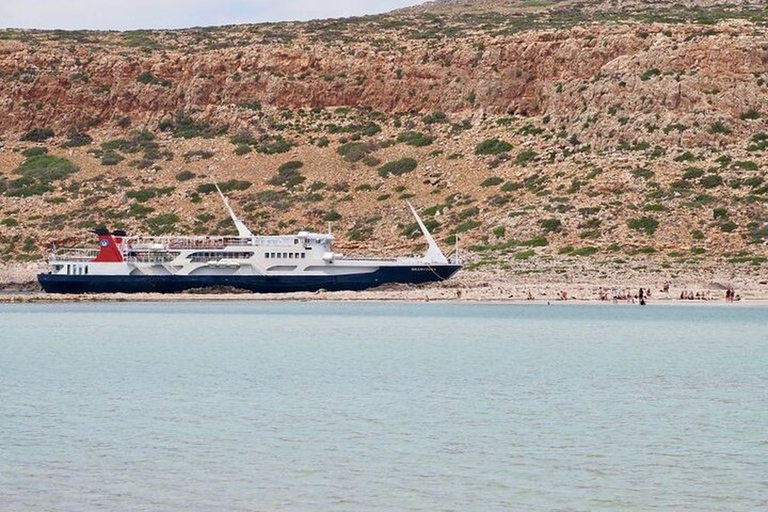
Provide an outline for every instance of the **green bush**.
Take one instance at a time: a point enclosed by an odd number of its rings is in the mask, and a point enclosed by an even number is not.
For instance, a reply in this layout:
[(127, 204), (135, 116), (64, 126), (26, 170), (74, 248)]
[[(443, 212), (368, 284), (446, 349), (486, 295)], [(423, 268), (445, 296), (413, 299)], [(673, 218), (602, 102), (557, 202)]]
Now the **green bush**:
[(158, 188), (150, 187), (150, 188), (132, 191), (128, 191), (126, 194), (127, 197), (132, 198), (141, 203), (148, 201), (150, 199), (157, 197), (170, 195), (175, 189), (175, 187), (170, 187)]
[(458, 225), (455, 230), (456, 233), (462, 233), (476, 228), (481, 226), (483, 224), (479, 221), (471, 219), (464, 222)]
[(558, 232), (562, 230), (562, 224), (560, 220), (556, 218), (551, 218), (547, 219), (540, 220), (540, 226), (547, 232)]
[(60, 145), (63, 148), (68, 148), (85, 146), (91, 144), (93, 141), (92, 137), (86, 133), (74, 132), (69, 135), (69, 139)]
[(231, 143), (237, 146), (243, 145), (250, 146), (254, 146), (257, 144), (257, 140), (250, 131), (246, 130), (241, 130), (229, 139)]
[(194, 150), (186, 152), (183, 156), (185, 161), (189, 162), (193, 160), (206, 160), (211, 158), (215, 155), (213, 152), (205, 150)]
[(649, 235), (653, 235), (657, 229), (659, 224), (658, 220), (649, 216), (644, 217), (630, 219), (627, 223), (629, 228), (639, 231)]
[(116, 165), (126, 159), (122, 155), (112, 150), (107, 151), (103, 152), (100, 161), (101, 165), (108, 166), (112, 166)]
[(252, 185), (252, 182), (245, 180), (240, 180), (232, 179), (218, 184), (222, 193), (226, 193), (237, 190), (241, 191), (249, 189)]
[(307, 179), (298, 171), (304, 164), (300, 161), (290, 161), (281, 165), (278, 169), (278, 173), (269, 180), (268, 183), (275, 186), (282, 186), (288, 189), (292, 189), (305, 181)]
[(674, 161), (678, 162), (691, 161), (695, 161), (700, 159), (689, 151), (685, 151), (685, 152), (673, 158)]
[(515, 158), (514, 162), (516, 165), (525, 166), (533, 159), (538, 155), (534, 150), (527, 149), (520, 152)]
[(641, 81), (646, 81), (653, 77), (661, 75), (661, 70), (658, 68), (651, 68), (642, 73), (639, 77)]
[(768, 149), (768, 135), (764, 132), (760, 132), (753, 135), (751, 139), (752, 144), (747, 147), (747, 151), (752, 152), (759, 151), (763, 151)]
[(214, 127), (207, 122), (194, 119), (189, 112), (179, 111), (172, 119), (168, 119), (161, 121), (158, 127), (161, 131), (171, 131), (174, 137), (185, 138), (193, 138), (200, 137), (209, 138), (226, 133), (226, 127)]
[(333, 222), (337, 221), (341, 219), (341, 214), (334, 210), (331, 210), (324, 215), (323, 220), (326, 222)]
[(295, 144), (278, 135), (273, 137), (267, 137), (261, 140), (256, 148), (257, 152), (264, 154), (278, 154), (288, 152)]
[(738, 169), (751, 171), (755, 171), (759, 170), (759, 166), (753, 161), (750, 160), (746, 161), (737, 161), (732, 164), (733, 169)]
[(31, 147), (22, 151), (22, 155), (27, 158), (46, 154), (48, 153), (48, 149), (44, 147)]
[(740, 119), (745, 120), (754, 120), (760, 118), (760, 112), (753, 108), (751, 108), (744, 112), (740, 115)]
[(304, 166), (303, 162), (294, 160), (293, 161), (289, 161), (282, 164), (278, 167), (278, 173), (287, 173), (298, 170)]
[(378, 171), (378, 174), (383, 177), (387, 177), (389, 175), (393, 175), (398, 176), (412, 171), (416, 168), (418, 164), (416, 160), (412, 158), (403, 158), (398, 160), (389, 162), (380, 167)]
[(26, 158), (15, 170), (16, 174), (44, 182), (56, 181), (64, 178), (78, 171), (79, 167), (65, 158), (42, 153)]
[(639, 167), (632, 170), (631, 173), (634, 177), (641, 178), (648, 180), (652, 179), (654, 176), (654, 172), (650, 169), (643, 167)]
[(570, 254), (574, 256), (590, 256), (595, 254), (600, 251), (597, 247), (589, 246), (578, 248), (573, 250)]
[(426, 115), (423, 119), (424, 124), (428, 125), (432, 124), (441, 123), (447, 123), (448, 121), (447, 115), (443, 112), (437, 111)]
[(707, 189), (714, 188), (723, 185), (723, 179), (718, 175), (714, 174), (710, 174), (702, 177), (699, 181), (702, 186)]
[(721, 121), (716, 121), (710, 125), (710, 133), (716, 134), (723, 134), (728, 135), (732, 133), (731, 129)]
[(475, 149), (475, 154), (480, 155), (497, 155), (501, 153), (507, 152), (513, 148), (511, 144), (496, 138), (492, 139), (487, 139), (477, 145)]
[(754, 222), (749, 225), (749, 235), (752, 243), (763, 243), (768, 241), (768, 223), (762, 223)]
[(351, 142), (340, 145), (337, 149), (337, 153), (347, 162), (354, 163), (364, 159), (373, 151), (375, 147), (373, 144), (365, 142)]
[(532, 247), (543, 247), (548, 246), (549, 242), (547, 238), (543, 236), (538, 236), (530, 239), (524, 240), (519, 242), (519, 245), (523, 246)]
[(704, 175), (704, 170), (700, 168), (696, 167), (688, 167), (684, 170), (683, 179), (688, 180), (698, 178)]
[(502, 185), (501, 190), (504, 192), (512, 192), (520, 189), (524, 187), (523, 183), (517, 182), (507, 182)]
[(238, 156), (242, 156), (243, 155), (251, 152), (252, 150), (251, 146), (244, 144), (238, 144), (234, 150), (234, 154)]
[(158, 85), (164, 87), (170, 87), (172, 83), (169, 79), (162, 79), (155, 76), (148, 70), (144, 71), (138, 75), (137, 80), (139, 82), (146, 85)]
[(464, 220), (475, 217), (479, 214), (479, 208), (475, 206), (462, 210), (458, 213), (458, 217), (460, 220)]
[(482, 182), (480, 184), (481, 187), (488, 187), (495, 186), (501, 184), (504, 180), (501, 178), (497, 176), (492, 176), (487, 178)]
[(531, 249), (523, 251), (521, 251), (514, 254), (514, 259), (517, 260), (526, 260), (534, 256), (535, 256), (535, 251)]
[(168, 233), (172, 231), (176, 223), (180, 220), (179, 216), (173, 213), (165, 213), (147, 219), (146, 223), (153, 235), (158, 235)]
[(177, 181), (188, 181), (196, 177), (196, 174), (190, 171), (186, 170), (185, 170), (178, 173), (177, 173), (175, 177)]
[(22, 141), (39, 142), (43, 142), (55, 136), (54, 131), (50, 128), (34, 128), (22, 135), (21, 139)]
[(416, 147), (420, 147), (427, 146), (433, 143), (434, 137), (429, 136), (424, 134), (420, 132), (412, 131), (408, 131), (402, 133), (398, 135), (396, 141), (400, 143), (404, 143)]

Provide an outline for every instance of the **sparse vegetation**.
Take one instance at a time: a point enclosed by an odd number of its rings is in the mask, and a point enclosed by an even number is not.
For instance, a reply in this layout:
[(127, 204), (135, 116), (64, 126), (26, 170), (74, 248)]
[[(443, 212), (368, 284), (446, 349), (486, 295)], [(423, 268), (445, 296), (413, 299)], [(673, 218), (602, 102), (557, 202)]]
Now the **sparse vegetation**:
[(181, 182), (188, 181), (195, 178), (196, 174), (190, 171), (186, 170), (180, 172), (175, 175), (176, 180)]
[(271, 178), (268, 182), (271, 185), (284, 187), (287, 189), (292, 189), (304, 182), (307, 179), (298, 171), (304, 164), (300, 161), (289, 161), (280, 166), (276, 175)]
[(429, 136), (419, 132), (411, 131), (407, 131), (409, 132), (404, 132), (398, 135), (397, 142), (404, 143), (408, 145), (416, 147), (420, 147), (427, 146), (433, 143), (434, 137)]
[(386, 177), (390, 175), (397, 176), (413, 171), (417, 166), (418, 164), (416, 160), (412, 158), (403, 158), (398, 160), (389, 162), (379, 168), (378, 173), (381, 177)]
[(209, 138), (226, 133), (226, 127), (214, 127), (206, 121), (197, 120), (188, 112), (184, 111), (180, 111), (171, 119), (167, 119), (161, 122), (158, 127), (160, 130), (165, 132), (170, 131), (174, 137), (185, 138), (194, 138), (198, 137)]
[(527, 149), (520, 152), (515, 158), (514, 162), (516, 165), (525, 166), (532, 160), (537, 156), (537, 152), (533, 150)]
[(486, 139), (475, 147), (475, 154), (480, 155), (497, 155), (501, 153), (507, 152), (512, 149), (512, 145), (500, 139)]
[[(745, 19), (762, 29), (768, 20), (760, 9), (747, 13), (739, 5), (695, 7), (664, 2), (647, 10), (632, 2), (600, 7), (579, 3), (546, 2), (506, 2), (504, 15), (463, 5), (460, 14), (439, 11), (444, 6), (428, 4), (421, 13), (243, 27), (115, 33), (0, 30), (0, 39), (20, 42), (25, 49), (0, 72), (9, 97), (8, 132), (0, 142), (7, 168), (0, 172), (0, 253), (8, 262), (31, 246), (22, 235), (12, 245), (7, 234), (28, 231), (40, 250), (54, 225), (69, 237), (101, 220), (136, 231), (216, 233), (232, 230), (215, 204), (213, 181), (219, 181), (245, 219), (262, 233), (289, 227), (319, 229), (327, 221), (348, 240), (379, 240), (394, 233), (374, 225), (384, 216), (387, 225), (408, 223), (396, 203), (415, 196), (424, 216), (448, 244), (459, 238), (472, 254), (466, 259), (500, 269), (531, 258), (548, 265), (556, 254), (599, 258), (610, 264), (644, 255), (670, 272), (679, 264), (719, 261), (765, 264), (768, 147), (763, 98), (768, 82), (752, 32), (737, 51), (754, 51), (758, 60), (740, 59), (749, 70), (724, 79), (706, 68), (712, 63), (679, 57), (709, 37), (726, 40), (737, 32), (719, 20)], [(548, 50), (536, 53), (543, 61), (531, 66), (522, 52), (509, 62), (498, 52), (512, 52), (540, 29), (558, 33), (557, 41), (535, 39)], [(593, 62), (595, 73), (579, 74), (563, 56), (561, 36)], [(113, 51), (128, 65), (126, 88), (100, 75)], [(319, 60), (297, 64), (274, 56), (292, 46), (311, 53), (322, 44)], [(603, 65), (616, 54), (615, 42), (632, 65), (618, 74)], [(383, 68), (377, 76), (361, 72), (357, 61), (364, 56)], [(564, 68), (558, 79), (541, 79), (552, 57)], [(174, 63), (180, 54), (195, 72), (180, 73)], [(412, 226), (396, 225), (401, 237), (419, 233)], [(99, 48), (98, 63), (78, 49)], [(33, 171), (20, 171), (33, 160), (45, 162)], [(201, 66), (195, 53), (217, 57)], [(56, 44), (55, 57), (49, 59), (46, 45)], [(264, 50), (257, 60), (246, 48)], [(172, 211), (180, 220), (158, 216)], [(75, 170), (54, 160), (63, 157)], [(80, 114), (71, 101), (83, 102)]]
[(49, 139), (54, 137), (55, 133), (51, 128), (33, 128), (22, 135), (21, 139), (22, 141), (39, 142), (44, 142)]
[(555, 218), (550, 218), (548, 219), (544, 219), (540, 221), (540, 225), (543, 230), (547, 232), (558, 232), (562, 230), (562, 223), (559, 219)]
[(659, 224), (658, 220), (654, 218), (649, 216), (639, 218), (635, 218), (628, 220), (627, 224), (630, 228), (644, 233), (648, 235), (653, 235), (657, 229)]
[(504, 182), (505, 181), (501, 178), (497, 176), (492, 176), (487, 178), (483, 181), (480, 184), (481, 187), (489, 187), (498, 185)]

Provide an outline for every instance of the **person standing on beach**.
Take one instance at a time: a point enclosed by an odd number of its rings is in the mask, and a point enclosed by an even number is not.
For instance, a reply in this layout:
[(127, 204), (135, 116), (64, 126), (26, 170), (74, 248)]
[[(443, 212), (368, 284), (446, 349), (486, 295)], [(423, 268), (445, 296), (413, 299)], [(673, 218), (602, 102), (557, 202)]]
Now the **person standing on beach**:
[(639, 290), (638, 299), (639, 297), (639, 304), (642, 306), (644, 306), (646, 302), (645, 301), (645, 292), (643, 288), (641, 287)]

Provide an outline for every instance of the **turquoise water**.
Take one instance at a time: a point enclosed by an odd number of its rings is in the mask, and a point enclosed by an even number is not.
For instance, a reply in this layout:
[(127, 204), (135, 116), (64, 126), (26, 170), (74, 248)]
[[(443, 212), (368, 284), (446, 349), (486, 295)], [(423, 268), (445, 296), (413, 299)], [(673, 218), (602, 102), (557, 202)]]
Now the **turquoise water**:
[(768, 506), (768, 309), (734, 305), (659, 306), (340, 303), (163, 303), (0, 305), (0, 511), (118, 511), (593, 511), (597, 510), (754, 511)]

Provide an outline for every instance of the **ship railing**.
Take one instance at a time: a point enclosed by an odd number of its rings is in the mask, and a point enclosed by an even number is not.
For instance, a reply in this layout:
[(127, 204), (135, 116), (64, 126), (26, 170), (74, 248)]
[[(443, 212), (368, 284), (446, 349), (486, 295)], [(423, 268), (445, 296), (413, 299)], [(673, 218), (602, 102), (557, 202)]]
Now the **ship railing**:
[[(361, 257), (346, 255), (343, 256), (335, 255), (333, 259), (335, 261), (352, 261), (385, 262), (393, 262), (400, 261), (402, 258), (384, 257)], [(412, 259), (418, 259), (416, 258), (404, 258), (409, 260)]]
[(82, 248), (69, 248), (67, 249), (56, 250), (51, 253), (50, 260), (53, 261), (76, 261), (81, 262), (86, 261), (90, 261), (96, 258), (99, 252), (98, 249)]
[(153, 245), (162, 246), (154, 250), (179, 250), (190, 249), (194, 250), (209, 249), (219, 249), (229, 246), (281, 246), (296, 245), (301, 237), (295, 236), (261, 236), (247, 237), (225, 236), (200, 236), (178, 237), (171, 236), (167, 237), (133, 237), (125, 240), (128, 249), (136, 247), (144, 249)]

